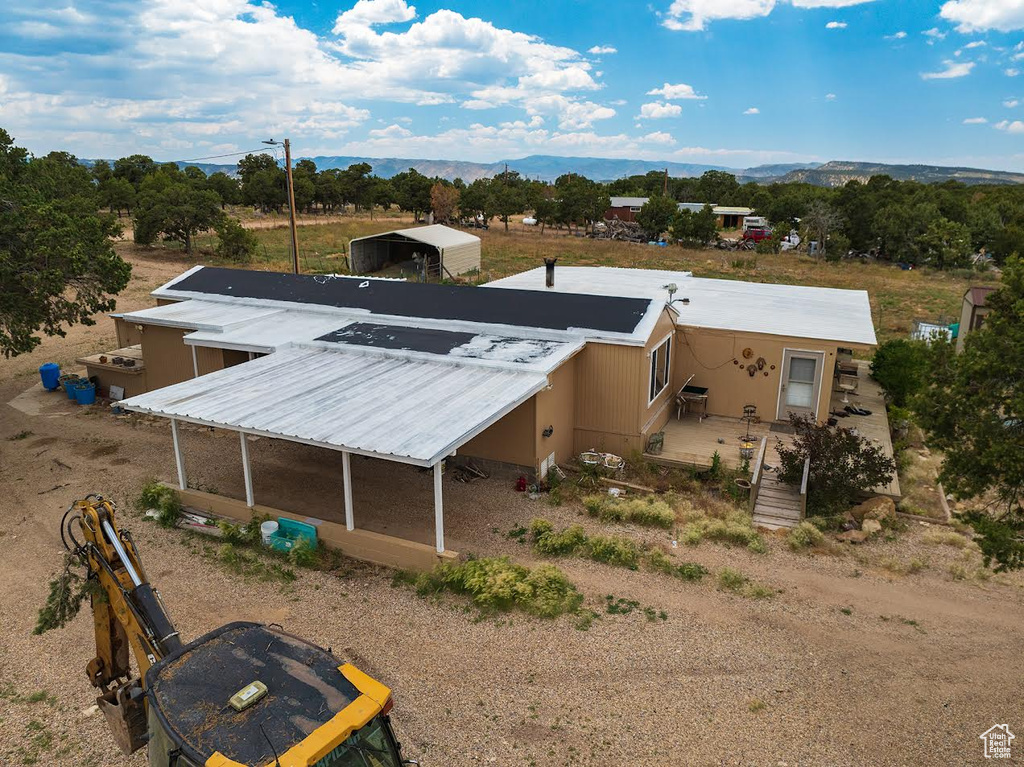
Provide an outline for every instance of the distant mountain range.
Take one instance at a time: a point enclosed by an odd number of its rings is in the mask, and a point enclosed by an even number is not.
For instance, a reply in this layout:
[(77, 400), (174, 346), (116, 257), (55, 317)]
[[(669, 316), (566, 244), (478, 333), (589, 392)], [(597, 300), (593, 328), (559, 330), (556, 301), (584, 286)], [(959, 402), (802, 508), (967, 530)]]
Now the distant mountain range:
[[(594, 180), (605, 181), (667, 169), (671, 177), (697, 177), (710, 170), (720, 170), (734, 174), (741, 183), (803, 182), (821, 186), (840, 186), (854, 179), (864, 182), (874, 175), (888, 175), (897, 180), (916, 180), (924, 183), (954, 180), (967, 184), (1024, 184), (1024, 174), (971, 168), (921, 165), (901, 165), (840, 161), (821, 163), (768, 164), (749, 168), (738, 168), (716, 165), (638, 160), (533, 155), (490, 163), (404, 158), (376, 158), (349, 156), (311, 156), (318, 169), (346, 168), (355, 163), (365, 162), (371, 165), (375, 174), (387, 178), (412, 168), (429, 177), (460, 178), (467, 182), (500, 174), (507, 168), (529, 178), (550, 181), (566, 173), (577, 173)], [(209, 174), (220, 171), (234, 175), (236, 165), (189, 163)], [(83, 160), (83, 164), (90, 165), (95, 161)]]

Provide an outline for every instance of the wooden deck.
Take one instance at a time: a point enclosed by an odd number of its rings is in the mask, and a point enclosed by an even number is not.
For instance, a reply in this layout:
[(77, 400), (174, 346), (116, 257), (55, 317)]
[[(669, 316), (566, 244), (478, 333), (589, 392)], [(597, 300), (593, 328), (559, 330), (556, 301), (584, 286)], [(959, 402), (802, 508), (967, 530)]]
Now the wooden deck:
[[(668, 465), (682, 465), (705, 469), (711, 467), (713, 454), (718, 451), (723, 467), (734, 469), (741, 468), (740, 449), (743, 437), (747, 434), (747, 424), (736, 418), (709, 416), (700, 422), (697, 416), (684, 414), (680, 420), (671, 419), (664, 427), (664, 445), (661, 455), (644, 455), (651, 461)], [(868, 376), (868, 362), (859, 360), (860, 369), (858, 393), (848, 395), (850, 403), (872, 411), (870, 416), (850, 416), (838, 420), (840, 425), (847, 428), (856, 428), (859, 433), (880, 445), (887, 456), (893, 456), (893, 450), (883, 396), (877, 383)], [(770, 466), (777, 466), (779, 462), (776, 448), (779, 441), (786, 445), (793, 439), (791, 434), (771, 430), (772, 422), (752, 423), (748, 432), (758, 444), (762, 437), (768, 437), (765, 462)], [(900, 494), (898, 478), (894, 477), (890, 484), (871, 490), (874, 495), (887, 495), (898, 501)], [(842, 392), (832, 392), (831, 411), (843, 411)]]

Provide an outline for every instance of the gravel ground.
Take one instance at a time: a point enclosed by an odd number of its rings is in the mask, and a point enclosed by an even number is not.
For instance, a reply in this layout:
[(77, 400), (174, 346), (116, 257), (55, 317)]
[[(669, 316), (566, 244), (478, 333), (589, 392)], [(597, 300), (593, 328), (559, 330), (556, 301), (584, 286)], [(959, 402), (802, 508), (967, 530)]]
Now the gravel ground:
[[(94, 490), (121, 501), (123, 522), (135, 532), (146, 566), (186, 639), (235, 619), (272, 621), (333, 650), (394, 688), (394, 723), (408, 756), (428, 765), (730, 764), (847, 765), (967, 764), (982, 760), (979, 734), (997, 722), (1023, 732), (1024, 578), (1017, 575), (953, 580), (951, 565), (973, 573), (978, 555), (924, 542), (925, 528), (914, 524), (896, 540), (809, 555), (793, 553), (773, 538), (764, 556), (708, 543), (678, 553), (715, 571), (727, 564), (781, 591), (772, 599), (755, 601), (717, 591), (712, 577), (697, 585), (580, 560), (560, 562), (598, 612), (608, 593), (668, 612), (667, 621), (648, 622), (642, 613), (603, 616), (583, 632), (568, 618), (547, 622), (513, 614), (482, 621), (458, 599), (423, 600), (407, 589), (391, 587), (391, 571), (355, 563), (340, 574), (304, 572), (289, 586), (243, 579), (197, 553), (183, 532), (161, 530), (127, 512), (146, 478), (174, 476), (168, 428), (139, 418), (115, 419), (99, 408), (75, 408), (55, 398), (34, 417), (0, 403), (0, 563), (7, 575), (0, 586), (0, 765), (144, 765), (144, 757), (123, 758), (114, 748), (101, 717), (86, 713), (94, 699), (83, 672), (94, 648), (88, 615), (39, 638), (31, 635), (37, 610), (60, 560), (58, 517), (72, 500)], [(464, 553), (505, 554), (533, 563), (529, 548), (506, 535), (535, 516), (662, 544), (667, 534), (596, 523), (571, 506), (554, 508), (514, 492), (507, 481), (494, 479), (466, 485), (445, 482), (448, 545)], [(330, 515), (340, 510), (340, 469), (331, 453), (262, 439), (253, 445), (258, 500)], [(430, 539), (430, 478), (410, 469), (372, 461), (354, 461), (357, 524)], [(34, 370), (45, 358), (63, 361), (110, 344), (114, 331), (104, 320), (96, 328), (75, 328), (66, 339), (49, 339), (40, 352), (0, 363), (0, 402), (5, 403), (34, 384)], [(197, 428), (184, 437), (192, 478), (235, 497), (242, 491), (237, 441)], [(181, 263), (141, 262), (120, 308), (147, 305), (146, 290), (181, 269)], [(920, 573), (898, 574), (913, 557), (928, 563)]]

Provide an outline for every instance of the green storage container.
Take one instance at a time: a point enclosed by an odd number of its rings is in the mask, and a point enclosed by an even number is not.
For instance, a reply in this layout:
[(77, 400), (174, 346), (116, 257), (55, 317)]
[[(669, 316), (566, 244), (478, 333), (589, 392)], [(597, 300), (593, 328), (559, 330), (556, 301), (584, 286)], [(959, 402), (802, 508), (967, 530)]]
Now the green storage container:
[(289, 552), (295, 546), (299, 539), (304, 538), (308, 539), (312, 546), (317, 547), (317, 532), (316, 527), (310, 524), (281, 517), (278, 517), (279, 529), (270, 536), (269, 543), (270, 547), (280, 552)]

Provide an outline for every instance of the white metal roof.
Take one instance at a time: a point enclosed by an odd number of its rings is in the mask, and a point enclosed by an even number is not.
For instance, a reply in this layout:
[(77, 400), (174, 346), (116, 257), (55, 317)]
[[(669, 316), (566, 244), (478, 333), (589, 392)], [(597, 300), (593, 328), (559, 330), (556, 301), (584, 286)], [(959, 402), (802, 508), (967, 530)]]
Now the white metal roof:
[(219, 330), (225, 327), (265, 319), (282, 312), (276, 307), (250, 305), (246, 306), (231, 305), (221, 302), (197, 300), (189, 300), (176, 302), (132, 312), (123, 313), (118, 316), (127, 321), (142, 324), (167, 326), (200, 330)]
[(649, 198), (647, 197), (610, 197), (610, 207), (641, 207), (648, 202)]
[(425, 466), (437, 463), (547, 385), (547, 376), (473, 365), (458, 365), (390, 355), (294, 346), (281, 349), (274, 354), (124, 400), (121, 405), (129, 410)]
[[(688, 272), (601, 267), (556, 267), (554, 291), (668, 299), (665, 285), (673, 283), (677, 286), (673, 308), (677, 313), (676, 325), (834, 341), (858, 345), (876, 345), (876, 339), (867, 291), (759, 283), (694, 277)], [(489, 283), (485, 287), (545, 290), (545, 269), (541, 267)], [(689, 305), (681, 304), (683, 298), (689, 298)]]
[(395, 235), (399, 235), (403, 237), (430, 245), (440, 249), (460, 245), (480, 243), (480, 238), (471, 234), (439, 224), (390, 231), (351, 239), (350, 243)]
[[(183, 339), (186, 344), (208, 347), (265, 353), (271, 352), (282, 346), (309, 341), (349, 323), (349, 319), (332, 314), (284, 310), (279, 310), (266, 317), (243, 323), (232, 322), (220, 328), (203, 329), (187, 335)], [(226, 310), (250, 308), (231, 304), (222, 304)]]

